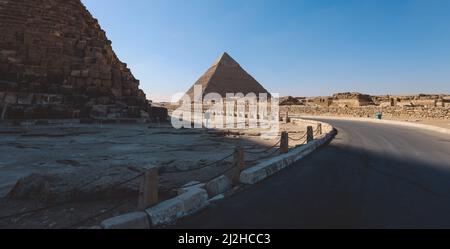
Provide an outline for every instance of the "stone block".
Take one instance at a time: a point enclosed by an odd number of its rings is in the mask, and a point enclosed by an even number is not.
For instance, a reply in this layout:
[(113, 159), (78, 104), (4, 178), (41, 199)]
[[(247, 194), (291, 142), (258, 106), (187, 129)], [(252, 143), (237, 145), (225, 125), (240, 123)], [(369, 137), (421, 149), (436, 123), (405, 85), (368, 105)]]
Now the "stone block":
[(146, 213), (149, 215), (152, 226), (156, 226), (174, 223), (178, 219), (196, 212), (204, 208), (209, 205), (208, 196), (206, 190), (198, 188), (193, 188), (179, 196), (169, 200), (163, 202), (153, 207), (146, 210)]
[(79, 70), (74, 70), (71, 72), (71, 76), (74, 77), (81, 77), (81, 71)]
[(177, 198), (175, 198), (160, 203), (152, 208), (146, 209), (145, 213), (146, 212), (150, 218), (151, 224), (155, 226), (173, 223), (175, 221), (185, 215), (184, 208), (184, 204), (182, 200)]
[(82, 70), (81, 73), (81, 77), (86, 78), (89, 76), (89, 70)]
[(184, 215), (188, 215), (194, 213), (199, 210), (200, 210), (209, 205), (208, 196), (206, 190), (198, 188), (192, 188), (187, 192), (177, 197), (176, 198), (182, 201), (183, 205), (184, 213)]
[(198, 181), (193, 181), (186, 184), (179, 189), (177, 190), (177, 194), (180, 195), (181, 195), (189, 191), (193, 188), (202, 188), (204, 189), (206, 185), (205, 184)]
[(11, 104), (16, 104), (17, 102), (17, 95), (12, 93), (8, 93), (4, 98), (4, 103)]
[(92, 116), (99, 117), (106, 117), (108, 115), (108, 111), (109, 107), (108, 105), (95, 105), (92, 107), (91, 114)]
[(223, 194), (218, 194), (220, 195), (217, 195), (210, 199), (209, 202), (212, 203), (223, 200), (225, 197)]
[(18, 99), (18, 104), (27, 105), (31, 105), (33, 101), (34, 97), (34, 95), (32, 94), (19, 94)]
[(131, 212), (133, 213), (129, 213), (118, 216), (105, 220), (101, 223), (101, 227), (105, 229), (149, 229), (150, 227), (149, 217), (148, 217), (147, 213), (143, 212)]
[(209, 197), (211, 197), (211, 198), (220, 194), (222, 194), (230, 190), (232, 186), (231, 181), (224, 175), (221, 176), (211, 181), (206, 185), (206, 189), (208, 193)]

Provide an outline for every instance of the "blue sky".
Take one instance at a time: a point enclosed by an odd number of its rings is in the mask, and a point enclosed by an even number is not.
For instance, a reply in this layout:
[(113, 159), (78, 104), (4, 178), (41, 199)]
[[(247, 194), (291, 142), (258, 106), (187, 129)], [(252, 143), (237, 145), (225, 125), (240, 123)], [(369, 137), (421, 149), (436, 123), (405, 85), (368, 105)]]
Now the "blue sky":
[(272, 92), (283, 95), (306, 96), (329, 95), (335, 92), (356, 91), (373, 94), (450, 93), (450, 0), (312, 0), (306, 1), (268, 0), (82, 0), (101, 25), (113, 43), (113, 47), (121, 60), (127, 63), (136, 77), (141, 80), (141, 87), (154, 101), (169, 100), (174, 93), (186, 91), (211, 65), (225, 50), (263, 85)]

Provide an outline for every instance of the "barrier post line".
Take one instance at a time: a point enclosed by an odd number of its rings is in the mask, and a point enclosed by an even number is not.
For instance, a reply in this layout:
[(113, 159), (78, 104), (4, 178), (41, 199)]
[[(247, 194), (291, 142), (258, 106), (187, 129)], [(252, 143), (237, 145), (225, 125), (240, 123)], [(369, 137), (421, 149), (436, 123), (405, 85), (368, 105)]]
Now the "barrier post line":
[(322, 124), (320, 123), (318, 123), (317, 126), (317, 132), (319, 136), (323, 134), (322, 128)]
[(154, 205), (158, 203), (159, 181), (158, 169), (157, 168), (153, 168), (144, 173), (143, 178), (141, 182), (139, 194), (138, 209), (139, 210), (143, 210)]
[(282, 132), (281, 136), (280, 147), (280, 152), (283, 154), (288, 153), (289, 149), (289, 137), (288, 132)]
[(306, 139), (307, 144), (313, 141), (314, 139), (314, 131), (312, 126), (308, 126), (307, 129), (307, 141)]
[(236, 169), (233, 177), (233, 185), (239, 185), (240, 181), (240, 176), (241, 172), (245, 169), (245, 166), (244, 149), (242, 146), (238, 146), (235, 150), (233, 156), (233, 164)]

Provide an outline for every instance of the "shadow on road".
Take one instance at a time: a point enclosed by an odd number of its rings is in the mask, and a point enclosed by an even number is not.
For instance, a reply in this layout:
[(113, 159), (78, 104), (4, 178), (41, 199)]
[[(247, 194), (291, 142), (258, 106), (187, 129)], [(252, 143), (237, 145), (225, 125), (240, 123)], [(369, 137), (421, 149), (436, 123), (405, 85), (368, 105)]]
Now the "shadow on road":
[[(349, 146), (345, 134), (340, 134), (331, 144), (273, 177), (266, 180), (212, 206), (203, 212), (185, 219), (177, 224), (175, 228), (450, 228), (450, 163), (449, 155), (444, 155), (438, 160), (425, 161), (417, 158), (413, 151), (409, 153), (388, 154), (378, 150)], [(435, 156), (441, 154), (429, 154)]]

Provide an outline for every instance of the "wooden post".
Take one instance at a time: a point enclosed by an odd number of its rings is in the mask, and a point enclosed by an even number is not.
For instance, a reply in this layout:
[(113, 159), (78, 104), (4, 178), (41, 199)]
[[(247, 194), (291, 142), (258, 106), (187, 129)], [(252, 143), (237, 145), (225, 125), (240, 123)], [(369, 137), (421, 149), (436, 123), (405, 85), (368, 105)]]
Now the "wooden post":
[(280, 152), (283, 154), (288, 153), (289, 149), (289, 136), (287, 132), (282, 132), (281, 136), (280, 147)]
[(239, 146), (235, 149), (234, 153), (233, 158), (234, 156), (233, 164), (236, 168), (234, 171), (235, 173), (233, 177), (233, 181), (232, 181), (235, 186), (239, 184), (240, 182), (240, 176), (241, 172), (245, 169), (245, 166), (244, 151), (243, 147)]
[(284, 119), (284, 123), (290, 123), (289, 113), (290, 112), (286, 111)]
[(314, 131), (312, 126), (308, 126), (307, 129), (307, 143), (309, 143), (314, 140)]
[(3, 108), (3, 110), (1, 114), (1, 119), (4, 120), (5, 118), (6, 113), (8, 105), (6, 102)]
[(158, 189), (159, 181), (158, 170), (157, 168), (153, 168), (144, 173), (141, 183), (139, 194), (138, 209), (139, 210), (143, 210), (152, 206), (158, 203), (158, 193), (159, 187)]
[(319, 123), (317, 125), (317, 131), (318, 135), (322, 135), (323, 133), (322, 129), (322, 125), (323, 124)]

